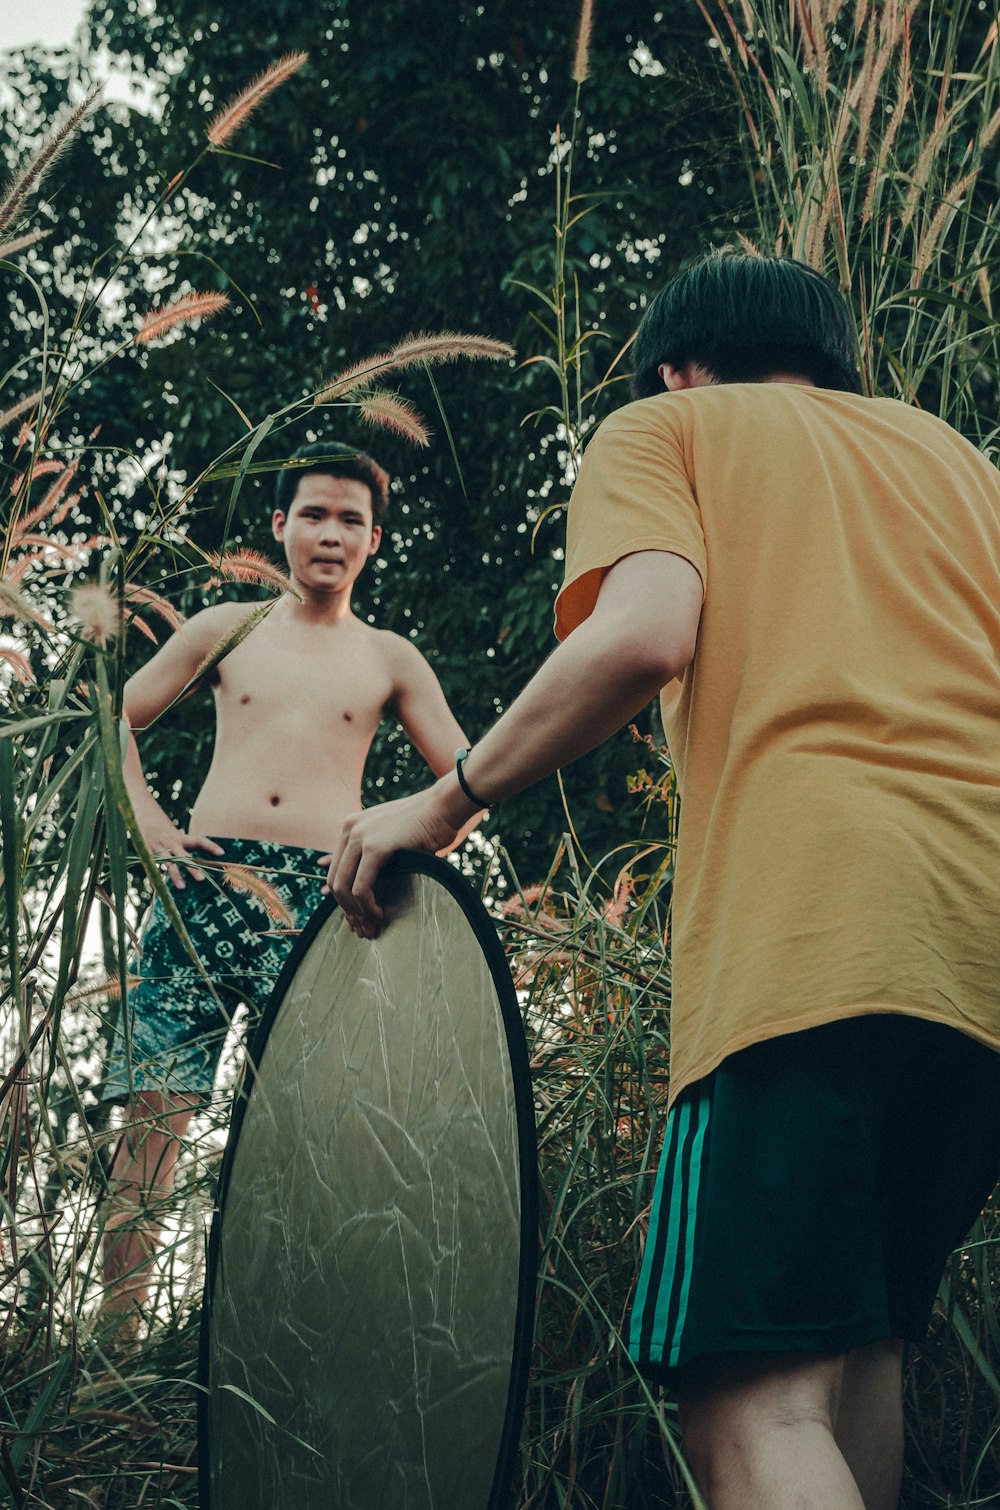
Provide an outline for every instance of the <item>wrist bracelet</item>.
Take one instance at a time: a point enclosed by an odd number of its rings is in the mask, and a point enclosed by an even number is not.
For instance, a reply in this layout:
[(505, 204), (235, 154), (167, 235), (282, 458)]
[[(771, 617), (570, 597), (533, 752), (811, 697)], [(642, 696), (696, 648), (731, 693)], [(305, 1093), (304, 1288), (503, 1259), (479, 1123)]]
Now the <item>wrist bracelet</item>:
[(469, 785), (463, 771), (463, 765), (470, 752), (468, 748), (463, 747), (455, 751), (455, 768), (458, 781), (461, 789), (468, 799), (478, 807), (484, 809), (489, 808), (491, 804), (477, 795)]

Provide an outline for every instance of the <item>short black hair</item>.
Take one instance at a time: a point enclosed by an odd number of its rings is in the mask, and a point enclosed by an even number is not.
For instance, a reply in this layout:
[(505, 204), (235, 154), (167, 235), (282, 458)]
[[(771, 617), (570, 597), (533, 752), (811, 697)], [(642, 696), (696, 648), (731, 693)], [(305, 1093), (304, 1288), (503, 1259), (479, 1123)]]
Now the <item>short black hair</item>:
[(776, 371), (803, 375), (819, 386), (860, 394), (857, 335), (850, 304), (838, 288), (808, 265), (790, 257), (763, 255), (729, 246), (713, 251), (676, 275), (656, 295), (644, 313), (634, 343), (633, 397), (646, 398), (665, 391), (657, 368), (665, 363), (678, 369), (693, 361), (720, 383), (761, 381)]
[(292, 505), (301, 479), (311, 473), (360, 481), (368, 487), (371, 495), (374, 524), (381, 525), (387, 511), (390, 476), (373, 458), (356, 447), (333, 439), (300, 447), (289, 460), (292, 464), (282, 468), (276, 481), (275, 508), (287, 515)]

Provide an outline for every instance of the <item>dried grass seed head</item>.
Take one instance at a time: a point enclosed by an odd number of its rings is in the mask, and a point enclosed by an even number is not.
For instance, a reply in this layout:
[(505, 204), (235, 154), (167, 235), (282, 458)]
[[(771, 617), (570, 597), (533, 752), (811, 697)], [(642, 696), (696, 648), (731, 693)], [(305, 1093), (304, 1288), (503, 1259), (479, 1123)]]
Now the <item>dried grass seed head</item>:
[(422, 447), (429, 445), (430, 432), (422, 417), (413, 405), (391, 390), (377, 389), (359, 398), (358, 408), (364, 421), (374, 427), (385, 428)]
[(462, 359), (499, 361), (513, 359), (517, 353), (509, 344), (485, 336), (448, 331), (435, 332), (418, 332), (408, 336), (394, 346), (389, 354), (389, 360), (394, 370), (416, 365), (429, 365)]
[(209, 318), (223, 311), (230, 303), (228, 296), (219, 292), (194, 292), (182, 296), (159, 309), (151, 311), (143, 317), (139, 330), (134, 338), (137, 345), (147, 344), (176, 326), (198, 319)]
[(588, 78), (591, 39), (593, 22), (593, 0), (582, 0), (578, 24), (571, 77), (576, 84), (581, 85)]
[(70, 605), (71, 614), (79, 626), (82, 638), (103, 648), (120, 632), (119, 604), (106, 586), (99, 582), (91, 582), (82, 585), (73, 592)]
[(301, 68), (308, 59), (308, 52), (301, 51), (285, 55), (262, 72), (213, 118), (207, 130), (208, 141), (215, 148), (221, 147), (235, 134), (269, 94), (279, 87)]
[(280, 592), (294, 593), (292, 582), (285, 572), (261, 552), (249, 548), (246, 548), (209, 559), (222, 579), (236, 581), (247, 584), (275, 588)]
[(45, 177), (67, 146), (98, 97), (101, 85), (93, 88), (82, 102), (46, 140), (11, 184), (0, 202), (0, 231), (4, 230), (18, 218), (31, 195), (37, 191)]

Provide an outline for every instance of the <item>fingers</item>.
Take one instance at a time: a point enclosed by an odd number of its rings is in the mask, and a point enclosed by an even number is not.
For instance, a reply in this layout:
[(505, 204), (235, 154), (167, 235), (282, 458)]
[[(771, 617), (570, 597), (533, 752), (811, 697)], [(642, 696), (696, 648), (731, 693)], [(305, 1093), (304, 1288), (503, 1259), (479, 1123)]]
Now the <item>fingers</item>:
[[(223, 856), (225, 852), (221, 846), (207, 836), (195, 835), (181, 836), (181, 844), (186, 852), (192, 853), (198, 850), (202, 850), (217, 857)], [(193, 879), (199, 882), (205, 880), (205, 873), (200, 869), (192, 866), (189, 871)]]
[(182, 841), (186, 850), (200, 849), (216, 857), (222, 857), (225, 853), (224, 848), (215, 841), (205, 836), (187, 835)]
[(175, 863), (166, 863), (166, 873), (173, 886), (178, 890), (186, 889), (180, 868)]
[(331, 855), (328, 877), (328, 886), (339, 904), (352, 931), (359, 937), (373, 939), (378, 936), (383, 919), (383, 913), (375, 898), (374, 885), (385, 856), (371, 845), (366, 849), (360, 835), (354, 831), (354, 822), (349, 819), (345, 825), (345, 840), (338, 854)]

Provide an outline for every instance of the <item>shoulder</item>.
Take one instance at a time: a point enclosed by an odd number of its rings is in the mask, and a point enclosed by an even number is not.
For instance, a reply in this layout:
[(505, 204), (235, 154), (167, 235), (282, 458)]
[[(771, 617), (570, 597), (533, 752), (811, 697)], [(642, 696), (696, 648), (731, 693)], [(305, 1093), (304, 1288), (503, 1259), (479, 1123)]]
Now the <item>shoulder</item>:
[(651, 431), (675, 432), (691, 419), (691, 406), (684, 402), (688, 394), (670, 394), (665, 391), (661, 394), (627, 403), (604, 419), (589, 442), (590, 447), (611, 437)]
[(212, 606), (191, 616), (180, 631), (191, 644), (208, 649), (213, 647), (260, 607), (259, 603), (231, 602)]
[(380, 652), (383, 663), (393, 683), (393, 697), (397, 698), (409, 692), (421, 693), (436, 684), (436, 675), (426, 657), (409, 638), (391, 631), (377, 631), (380, 638)]
[(393, 631), (383, 630), (371, 630), (377, 637), (379, 652), (389, 666), (403, 674), (419, 673), (428, 663), (425, 657), (412, 640)]

